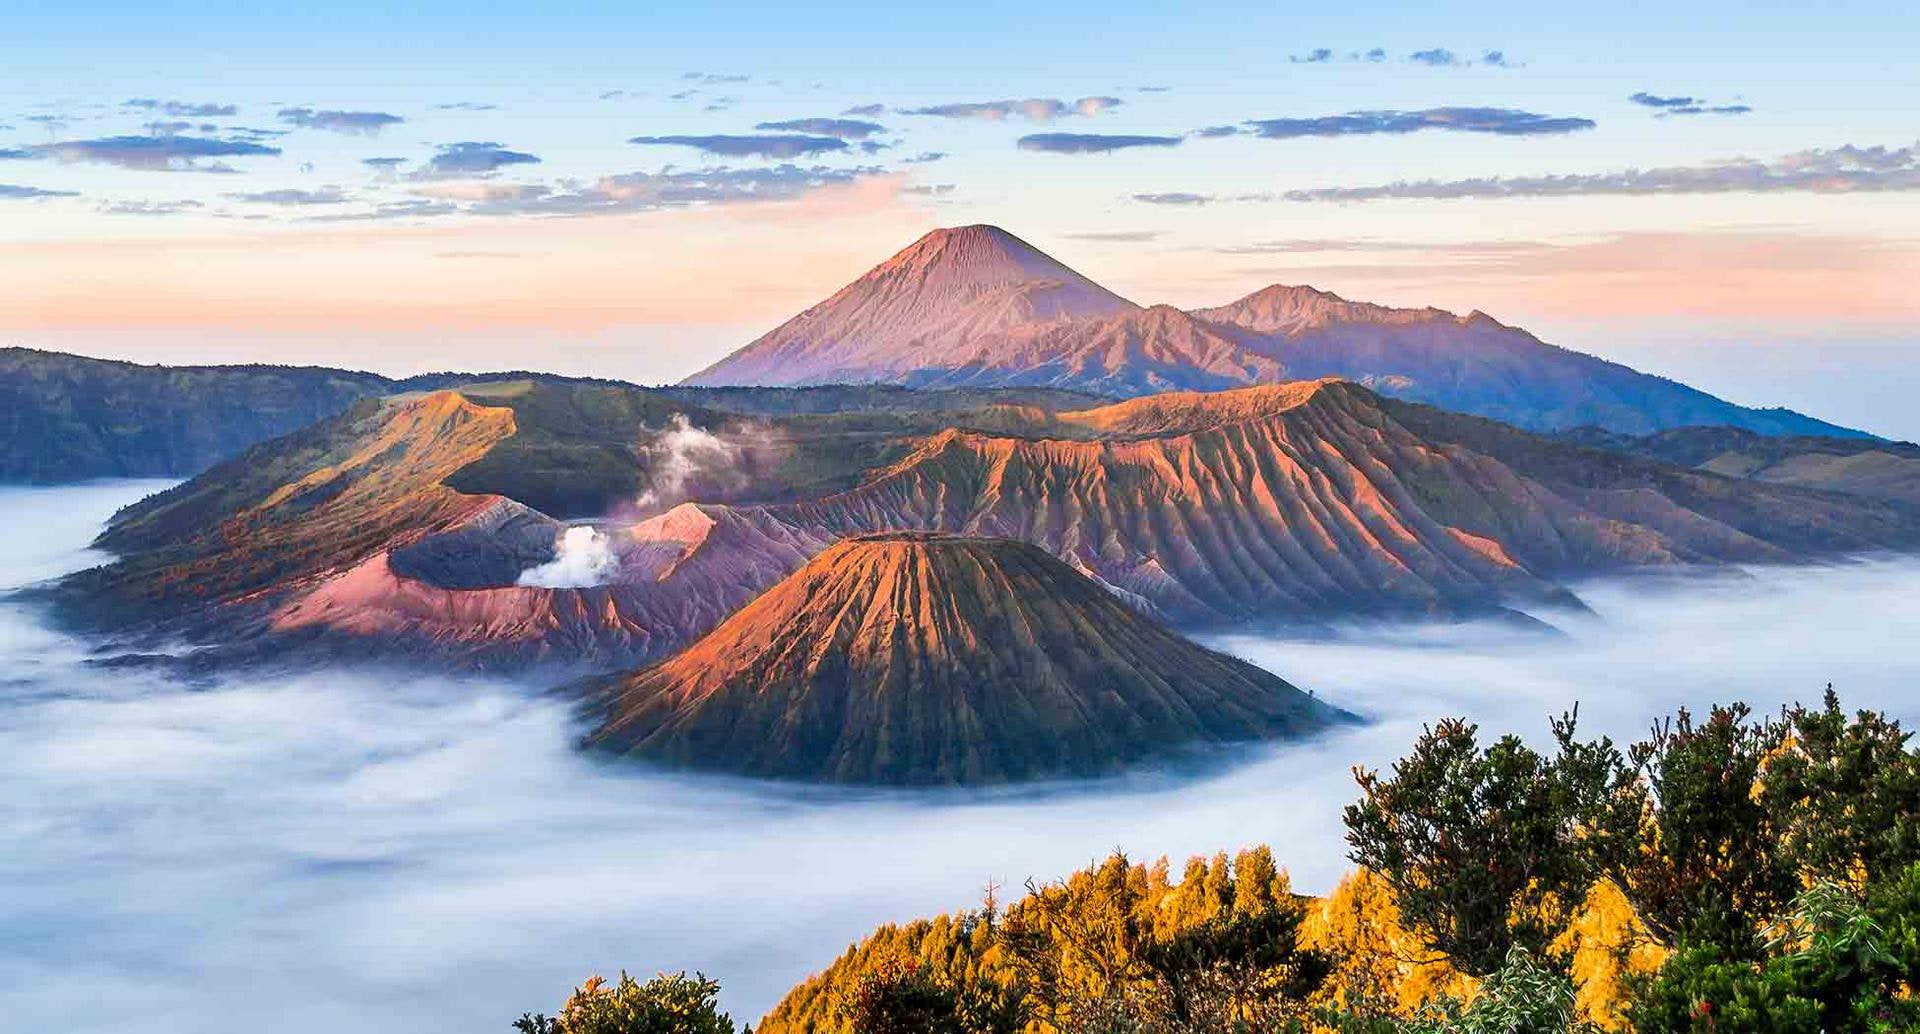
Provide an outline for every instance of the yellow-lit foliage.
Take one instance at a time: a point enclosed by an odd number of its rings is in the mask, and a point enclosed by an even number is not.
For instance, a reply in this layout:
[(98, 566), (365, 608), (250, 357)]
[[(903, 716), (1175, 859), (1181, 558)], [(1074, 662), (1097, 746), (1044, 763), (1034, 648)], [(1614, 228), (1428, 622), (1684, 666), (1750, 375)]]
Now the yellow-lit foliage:
[[(1049, 886), (1038, 887), (998, 915), (990, 910), (951, 914), (905, 924), (884, 926), (850, 948), (827, 969), (797, 986), (754, 1028), (760, 1034), (846, 1034), (837, 1018), (839, 1004), (864, 974), (907, 963), (961, 983), (984, 979), (1008, 987), (1016, 978), (1011, 955), (1001, 935), (1008, 930), (1038, 931), (1050, 940), (1064, 994), (1082, 1000), (1098, 999), (1134, 975), (1129, 946), (1119, 934), (1121, 917), (1131, 917), (1150, 938), (1163, 939), (1228, 913), (1299, 907), (1286, 873), (1276, 865), (1270, 850), (1262, 845), (1236, 854), (1190, 859), (1176, 883), (1164, 857), (1151, 865), (1134, 864), (1120, 853)], [(1056, 1034), (1044, 1008), (1038, 1008), (1028, 1034)], [(1041, 928), (1064, 916), (1077, 927), (1070, 935)], [(1042, 909), (1035, 895), (1045, 896), (1052, 909)]]
[(1476, 982), (1453, 968), (1443, 956), (1426, 948), (1419, 937), (1404, 927), (1389, 885), (1378, 875), (1363, 869), (1346, 874), (1331, 894), (1311, 902), (1301, 932), (1302, 944), (1325, 953), (1337, 962), (1322, 991), (1325, 1001), (1349, 1010), (1407, 1015), (1430, 998), (1440, 995), (1463, 997), (1471, 994)]
[[(1315, 1003), (1362, 1015), (1411, 1015), (1423, 1004), (1443, 997), (1470, 1001), (1478, 986), (1404, 926), (1387, 881), (1364, 869), (1351, 872), (1324, 898), (1298, 898), (1266, 847), (1188, 860), (1177, 882), (1165, 858), (1150, 865), (1133, 864), (1120, 854), (1035, 891), (1055, 904), (1054, 913), (1084, 917), (1076, 936), (1059, 938), (1060, 998), (1095, 1001), (1129, 978), (1128, 945), (1118, 940), (1086, 942), (1112, 933), (1114, 914), (1131, 914), (1154, 938), (1165, 938), (1238, 909), (1304, 908), (1300, 945), (1326, 954), (1335, 964)], [(762, 1034), (849, 1034), (834, 1019), (841, 999), (865, 973), (907, 963), (964, 983), (982, 979), (1009, 987), (1016, 979), (1004, 933), (1031, 924), (1039, 910), (1031, 893), (1004, 911), (960, 913), (880, 928), (850, 949), (825, 970), (794, 988), (755, 1029)], [(1616, 885), (1603, 881), (1589, 893), (1551, 950), (1569, 962), (1582, 1017), (1609, 1031), (1628, 1031), (1623, 1015), (1629, 976), (1656, 972), (1668, 952), (1653, 939)], [(1041, 1007), (1028, 1029), (1029, 1034), (1058, 1034)]]
[(1594, 886), (1560, 938), (1551, 946), (1554, 952), (1570, 957), (1571, 973), (1576, 989), (1576, 1004), (1584, 1018), (1608, 1031), (1629, 1031), (1625, 1016), (1628, 977), (1655, 973), (1664, 962), (1669, 950), (1655, 940), (1617, 886), (1605, 879)]

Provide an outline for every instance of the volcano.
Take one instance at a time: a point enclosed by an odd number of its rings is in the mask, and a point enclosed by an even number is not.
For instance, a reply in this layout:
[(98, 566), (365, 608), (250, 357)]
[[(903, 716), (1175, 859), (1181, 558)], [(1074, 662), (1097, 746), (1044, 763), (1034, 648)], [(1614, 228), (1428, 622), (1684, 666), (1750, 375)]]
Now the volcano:
[(1066, 321), (1096, 320), (1137, 311), (1139, 307), (1097, 284), (1000, 227), (977, 225), (934, 230), (819, 304), (804, 311), (732, 355), (686, 380), (692, 385), (786, 385), (897, 380), (916, 370), (962, 366), (978, 343), (996, 341), (1015, 328)]
[(1119, 597), (1036, 546), (1015, 540), (892, 532), (849, 539), (831, 546), (682, 653), (662, 663), (599, 685), (595, 698), (603, 720), (587, 741), (597, 747), (675, 765), (812, 781), (922, 785), (994, 783), (1054, 776), (1102, 774), (1147, 756), (1183, 747), (1310, 734), (1348, 716), (1255, 666), (1195, 645), (1134, 610)]
[(1180, 390), (1216, 391), (1263, 384), (1339, 376), (1394, 397), (1491, 418), (1539, 432), (1588, 426), (1634, 435), (1687, 426), (1729, 426), (1767, 435), (1871, 436), (1792, 411), (1743, 407), (1681, 383), (1552, 344), (1476, 310), (1464, 316), (1436, 308), (1398, 308), (1353, 301), (1308, 286), (1270, 285), (1226, 305), (1189, 311), (1130, 303), (997, 226), (971, 226), (933, 231), (829, 298), (689, 379), (689, 385), (805, 386), (838, 383), (888, 383), (913, 387), (1045, 387), (1128, 397)]

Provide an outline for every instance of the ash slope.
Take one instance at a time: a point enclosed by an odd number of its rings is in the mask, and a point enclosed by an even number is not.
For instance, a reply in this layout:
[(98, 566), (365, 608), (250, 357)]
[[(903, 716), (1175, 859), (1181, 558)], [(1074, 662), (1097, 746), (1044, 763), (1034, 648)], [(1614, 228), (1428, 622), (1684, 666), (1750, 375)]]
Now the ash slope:
[(1099, 774), (1176, 747), (1306, 735), (1347, 717), (1258, 667), (1194, 645), (1136, 612), (1107, 591), (1034, 545), (1008, 540), (906, 533), (848, 539), (824, 551), (683, 652), (660, 664), (598, 687), (603, 722), (587, 739), (592, 746), (680, 766), (725, 770), (753, 776), (875, 784), (972, 784)]
[(686, 381), (694, 385), (813, 385), (840, 382), (881, 382), (930, 387), (993, 386), (1058, 387), (1131, 397), (1172, 390), (1211, 390), (1333, 376), (1358, 381), (1386, 394), (1546, 431), (1590, 425), (1632, 434), (1690, 425), (1728, 425), (1767, 434), (1864, 436), (1858, 432), (1787, 410), (1746, 408), (1672, 380), (1546, 343), (1477, 311), (1463, 317), (1435, 308), (1401, 309), (1354, 302), (1306, 286), (1271, 285), (1224, 306), (1185, 312), (1164, 305), (1143, 307), (1116, 296), (1001, 228), (979, 225), (935, 230), (838, 292)]

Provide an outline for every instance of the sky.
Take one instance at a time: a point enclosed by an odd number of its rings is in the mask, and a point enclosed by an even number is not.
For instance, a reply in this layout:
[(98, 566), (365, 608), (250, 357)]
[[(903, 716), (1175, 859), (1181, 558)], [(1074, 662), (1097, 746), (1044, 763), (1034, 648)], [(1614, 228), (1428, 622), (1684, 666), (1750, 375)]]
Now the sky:
[(1920, 438), (1910, 397), (1920, 386), (1920, 65), (1910, 58), (1920, 14), (1888, 4), (1697, 4), (1678, 9), (1546, 11), (1535, 5), (1123, 5), (627, 5), (369, 4), (351, 0), (301, 12), (238, 4), (0, 4), (11, 40), (0, 88), (0, 342), (151, 361), (320, 363), (390, 371), (531, 367), (655, 382), (677, 379), (763, 332), (938, 225), (999, 224), (1135, 301), (1218, 305), (1270, 283), (1306, 283), (1356, 299), (1488, 312), (1553, 342), (1670, 375), (1747, 404), (1784, 404), (1883, 433)]

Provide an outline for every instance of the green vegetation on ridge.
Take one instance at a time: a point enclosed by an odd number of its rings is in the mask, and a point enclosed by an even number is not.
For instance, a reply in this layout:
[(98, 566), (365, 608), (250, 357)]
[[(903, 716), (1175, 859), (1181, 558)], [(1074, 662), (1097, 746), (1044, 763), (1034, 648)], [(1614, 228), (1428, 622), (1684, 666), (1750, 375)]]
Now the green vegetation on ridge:
[[(1266, 847), (1190, 861), (1177, 880), (1164, 860), (1145, 866), (1119, 854), (1055, 883), (1035, 883), (1004, 908), (990, 891), (981, 908), (879, 929), (788, 994), (756, 1027), (760, 1034), (1268, 1034), (1290, 1031), (1357, 1034), (1570, 1034), (1589, 1031), (1787, 1034), (1920, 1030), (1920, 752), (1898, 723), (1872, 711), (1847, 715), (1830, 692), (1824, 704), (1758, 719), (1743, 705), (1716, 707), (1699, 719), (1683, 712), (1628, 748), (1579, 737), (1571, 716), (1553, 725), (1553, 751), (1537, 752), (1513, 735), (1482, 745), (1476, 727), (1458, 720), (1433, 725), (1389, 771), (1361, 773), (1362, 798), (1346, 812), (1350, 857), (1362, 867), (1324, 899), (1299, 898)], [(570, 1026), (561, 1018), (550, 1034), (697, 1034), (705, 1026)], [(640, 987), (672, 991), (681, 977)]]

